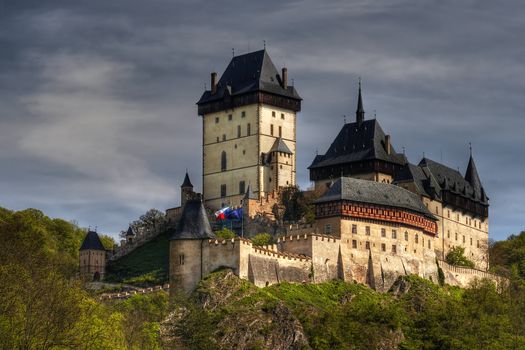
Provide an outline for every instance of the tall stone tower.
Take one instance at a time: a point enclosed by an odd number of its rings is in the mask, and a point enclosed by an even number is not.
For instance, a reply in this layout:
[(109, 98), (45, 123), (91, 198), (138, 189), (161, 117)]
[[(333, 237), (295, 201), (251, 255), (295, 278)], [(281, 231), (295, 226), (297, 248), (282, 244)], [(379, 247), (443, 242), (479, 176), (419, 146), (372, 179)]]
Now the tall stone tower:
[(80, 276), (87, 280), (98, 281), (103, 279), (105, 273), (106, 257), (106, 251), (97, 233), (89, 230), (80, 248), (79, 257)]
[(205, 91), (198, 102), (198, 113), (203, 119), (203, 194), (206, 204), (213, 208), (240, 204), (246, 190), (249, 184), (256, 198), (281, 187), (296, 185), (296, 114), (301, 108), (301, 99), (294, 87), (288, 84), (287, 69), (283, 67), (280, 74), (265, 49), (255, 52), (233, 57), (218, 82), (216, 73), (212, 73), (210, 90)]

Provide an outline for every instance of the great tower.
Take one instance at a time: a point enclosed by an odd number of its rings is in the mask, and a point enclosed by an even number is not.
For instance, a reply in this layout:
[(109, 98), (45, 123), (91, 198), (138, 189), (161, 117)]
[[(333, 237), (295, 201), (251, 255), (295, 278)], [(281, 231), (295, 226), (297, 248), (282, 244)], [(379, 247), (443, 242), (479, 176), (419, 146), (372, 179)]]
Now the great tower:
[(203, 119), (203, 197), (208, 206), (214, 208), (239, 205), (249, 185), (256, 199), (282, 187), (296, 185), (296, 114), (301, 110), (301, 99), (293, 85), (289, 85), (287, 69), (283, 67), (280, 73), (270, 58), (266, 50), (262, 50), (233, 57), (218, 82), (216, 73), (211, 73), (211, 81), (210, 90), (205, 91), (198, 102), (198, 113)]

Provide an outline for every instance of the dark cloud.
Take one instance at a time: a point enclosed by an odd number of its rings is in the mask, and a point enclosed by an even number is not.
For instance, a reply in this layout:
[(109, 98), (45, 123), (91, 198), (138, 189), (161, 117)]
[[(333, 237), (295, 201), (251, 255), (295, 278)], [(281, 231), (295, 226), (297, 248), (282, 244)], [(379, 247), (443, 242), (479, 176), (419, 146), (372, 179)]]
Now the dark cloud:
[(472, 142), (479, 171), (491, 201), (491, 236), (500, 239), (524, 229), (525, 188), (521, 176), (525, 171), (522, 153), (524, 131), (525, 50), (520, 43), (525, 26), (521, 1), (338, 1), (327, 3), (312, 0), (280, 2), (202, 1), (24, 1), (0, 0), (0, 161), (3, 165), (0, 174), (1, 206), (12, 208), (39, 207), (49, 214), (78, 221), (82, 225), (98, 225), (102, 231), (116, 233), (151, 206), (161, 209), (178, 205), (179, 186), (187, 167), (194, 183), (200, 189), (200, 122), (195, 105), (212, 70), (223, 71), (234, 49), (239, 53), (261, 48), (266, 39), (271, 57), (278, 66), (286, 65), (304, 101), (298, 120), (298, 180), (302, 187), (309, 186), (307, 168), (317, 150), (323, 154), (343, 124), (343, 115), (354, 117), (357, 76), (364, 78), (365, 108), (369, 118), (375, 113), (397, 148), (405, 147), (410, 160), (417, 163), (423, 154), (464, 171), (468, 160), (468, 142)]

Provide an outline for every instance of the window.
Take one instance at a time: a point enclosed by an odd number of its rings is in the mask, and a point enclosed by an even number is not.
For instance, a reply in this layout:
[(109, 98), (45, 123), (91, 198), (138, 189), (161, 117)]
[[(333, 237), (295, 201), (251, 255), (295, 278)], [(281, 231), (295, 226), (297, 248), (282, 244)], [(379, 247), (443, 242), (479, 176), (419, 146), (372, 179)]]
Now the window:
[(387, 244), (383, 243), (381, 245), (381, 251), (385, 252), (386, 250), (386, 245)]
[(407, 231), (406, 231), (404, 235), (405, 239), (405, 241), (408, 241), (409, 239), (409, 235)]
[(352, 240), (352, 248), (356, 249), (357, 247), (357, 241), (356, 240)]
[(391, 253), (392, 252), (394, 254), (398, 253), (397, 252), (397, 246), (396, 245), (392, 245)]
[(220, 187), (221, 197), (226, 197), (226, 184), (222, 184)]
[(215, 123), (219, 123), (219, 119), (217, 116), (215, 119)]
[(272, 123), (270, 126), (270, 133), (273, 137), (274, 133), (274, 126)]
[(284, 113), (281, 113), (281, 119), (283, 119), (284, 121), (285, 117)]
[(465, 235), (463, 235), (463, 243), (467, 242), (466, 241)]
[(396, 230), (392, 230), (392, 239), (397, 239), (397, 231)]
[(221, 154), (221, 171), (226, 171), (227, 167), (227, 155), (225, 151), (224, 150)]
[(275, 111), (272, 111), (272, 117), (275, 117), (276, 115)]
[(367, 241), (365, 243), (365, 249), (370, 250), (370, 243), (371, 242)]
[(332, 229), (331, 224), (328, 224), (324, 225), (324, 233), (326, 234), (330, 234), (332, 233)]
[(282, 137), (282, 126), (279, 126), (279, 130), (278, 128), (279, 132), (279, 137)]
[(222, 136), (222, 140), (225, 141), (226, 141), (226, 136), (224, 133)]
[(381, 237), (386, 237), (386, 229), (385, 228), (381, 228)]
[(240, 181), (239, 184), (239, 192), (240, 194), (244, 194), (245, 192), (245, 181)]
[(184, 265), (184, 255), (182, 254), (180, 255), (179, 256), (179, 265)]
[(477, 242), (477, 248), (480, 248), (480, 243), (478, 239)]
[(241, 112), (241, 116), (243, 119), (246, 115), (246, 112), (244, 111)]
[(450, 217), (450, 210), (447, 210), (447, 215), (449, 219)]
[(228, 120), (231, 121), (232, 119), (232, 114), (229, 114), (228, 116)]
[(458, 238), (458, 234), (456, 231), (455, 235), (455, 239), (457, 242)]
[(220, 139), (217, 135), (216, 142), (219, 142), (220, 140)]
[(246, 154), (246, 150), (245, 150), (242, 151), (244, 156)]
[(239, 124), (237, 127), (237, 137), (240, 138), (241, 136), (241, 127)]
[(450, 230), (447, 230), (447, 238), (450, 239)]
[(272, 182), (272, 178), (270, 176), (269, 180), (270, 184)]
[(370, 226), (366, 226), (365, 229), (366, 235), (370, 235)]
[(352, 234), (357, 234), (357, 225), (353, 224), (355, 225), (352, 225)]
[(247, 125), (247, 135), (250, 136), (251, 134), (251, 125), (249, 122)]
[(472, 247), (473, 243), (473, 239), (471, 236), (470, 240), (470, 244)]
[(418, 241), (418, 234), (416, 234), (415, 237), (415, 242), (417, 245)]

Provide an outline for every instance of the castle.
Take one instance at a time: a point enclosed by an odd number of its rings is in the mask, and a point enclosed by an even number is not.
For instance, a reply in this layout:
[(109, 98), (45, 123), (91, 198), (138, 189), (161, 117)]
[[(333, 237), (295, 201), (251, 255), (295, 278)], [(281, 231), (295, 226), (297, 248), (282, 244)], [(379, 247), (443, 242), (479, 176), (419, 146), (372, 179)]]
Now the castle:
[[(261, 286), (282, 282), (321, 282), (334, 279), (364, 283), (378, 290), (387, 290), (399, 275), (414, 274), (438, 282), (440, 268), (447, 283), (464, 286), (477, 277), (488, 277), (488, 198), (482, 185), (471, 152), (465, 175), (440, 163), (424, 158), (416, 165), (409, 162), (404, 154), (395, 151), (390, 135), (384, 133), (377, 119), (366, 119), (360, 84), (355, 121), (345, 124), (325, 154), (316, 155), (308, 169), (318, 198), (315, 202), (315, 223), (308, 225), (291, 224), (275, 244), (261, 247), (242, 237), (226, 240), (217, 239), (212, 230), (206, 208), (216, 210), (226, 206), (242, 205), (247, 224), (257, 214), (268, 213), (271, 218), (271, 207), (279, 202), (279, 190), (296, 184), (296, 120), (302, 101), (294, 86), (289, 84), (287, 68), (277, 71), (266, 50), (233, 57), (218, 82), (216, 73), (212, 73), (210, 90), (205, 91), (197, 103), (203, 125), (202, 196), (195, 193), (187, 174), (181, 187), (181, 207), (167, 210), (167, 216), (179, 221), (170, 241), (170, 291), (191, 292), (200, 280), (218, 268), (229, 267), (239, 276)], [(475, 263), (475, 269), (456, 268), (443, 262), (447, 252), (455, 246), (463, 246), (467, 257)]]

